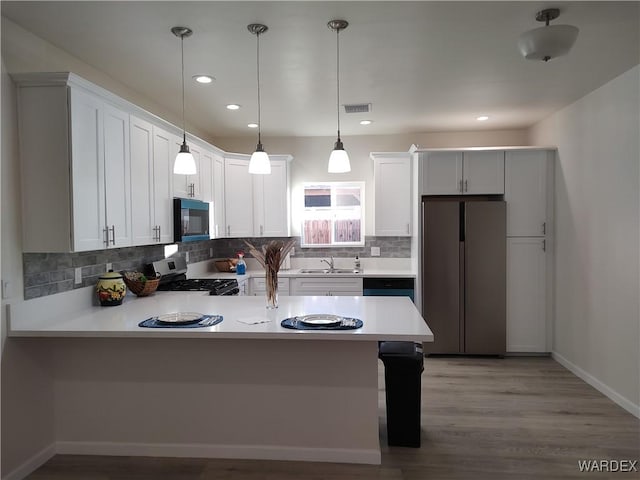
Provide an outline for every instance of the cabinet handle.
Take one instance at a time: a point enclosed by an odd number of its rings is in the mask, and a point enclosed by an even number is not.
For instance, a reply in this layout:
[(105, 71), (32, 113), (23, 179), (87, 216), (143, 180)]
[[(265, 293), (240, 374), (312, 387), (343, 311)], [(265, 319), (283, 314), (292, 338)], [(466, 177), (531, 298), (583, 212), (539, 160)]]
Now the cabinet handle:
[(103, 242), (107, 247), (109, 244), (109, 231), (108, 227), (105, 227), (103, 230)]
[(461, 180), (463, 179), (459, 180), (459, 192), (463, 193), (463, 180)]
[(543, 239), (542, 244), (542, 248), (543, 252), (546, 252), (546, 239)]
[(112, 238), (111, 243), (113, 245), (115, 245), (115, 225), (112, 225), (111, 229), (110, 230), (112, 234)]
[(411, 224), (409, 223), (407, 223), (407, 234), (411, 234)]
[(158, 225), (158, 242), (161, 242), (161, 225)]
[(189, 184), (189, 195), (190, 197), (194, 197), (195, 195), (195, 185), (196, 184), (193, 183)]
[(217, 223), (214, 228), (215, 232), (216, 239), (218, 236), (219, 238), (219, 227)]
[(542, 227), (542, 234), (545, 235), (546, 233), (546, 222), (543, 222)]
[(227, 235), (230, 236), (230, 225), (228, 225), (227, 228)]
[(465, 180), (464, 183), (464, 192), (468, 192), (468, 180)]
[(263, 236), (263, 232), (264, 228), (263, 230), (263, 225), (260, 225), (260, 236)]

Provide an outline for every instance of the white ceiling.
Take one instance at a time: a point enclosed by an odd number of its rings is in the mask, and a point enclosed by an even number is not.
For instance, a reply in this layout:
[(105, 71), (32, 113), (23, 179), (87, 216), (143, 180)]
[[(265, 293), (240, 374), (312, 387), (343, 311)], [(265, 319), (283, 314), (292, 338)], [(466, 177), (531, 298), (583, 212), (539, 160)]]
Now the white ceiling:
[[(169, 31), (172, 26), (183, 25), (194, 29), (194, 35), (185, 40), (186, 95), (187, 123), (209, 133), (212, 137), (256, 135), (246, 124), (256, 120), (256, 39), (246, 28), (249, 23), (265, 23), (270, 30), (260, 37), (261, 59), (262, 132), (264, 136), (332, 136), (336, 129), (336, 36), (325, 24), (338, 17), (351, 23), (340, 35), (341, 76), (341, 103), (372, 103), (370, 114), (341, 114), (342, 136), (354, 135), (520, 128), (529, 126), (589, 92), (639, 63), (639, 2), (325, 2), (315, 1), (293, 2), (190, 2), (176, 1), (154, 2), (2, 2), (2, 15), (146, 96), (180, 116), (180, 40)], [(576, 25), (581, 31), (570, 54), (545, 63), (522, 59), (515, 45), (520, 32), (543, 25), (535, 21), (535, 12), (547, 7), (560, 7), (561, 15), (555, 23)], [(217, 80), (206, 87), (190, 80), (195, 73), (211, 73)], [(243, 105), (239, 111), (231, 112), (224, 107), (228, 102)], [(491, 116), (489, 121), (480, 123), (474, 119), (481, 114)], [(373, 125), (361, 126), (359, 120), (372, 119)]]

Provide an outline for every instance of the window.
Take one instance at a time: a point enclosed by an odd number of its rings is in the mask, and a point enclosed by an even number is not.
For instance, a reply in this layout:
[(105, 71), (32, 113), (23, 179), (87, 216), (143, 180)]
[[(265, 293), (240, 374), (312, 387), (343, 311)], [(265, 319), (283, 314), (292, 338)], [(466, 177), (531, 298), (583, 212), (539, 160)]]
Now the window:
[(335, 246), (364, 246), (364, 223), (363, 219), (364, 189), (364, 182), (333, 182), (321, 184), (304, 184), (304, 202), (301, 246), (306, 247)]

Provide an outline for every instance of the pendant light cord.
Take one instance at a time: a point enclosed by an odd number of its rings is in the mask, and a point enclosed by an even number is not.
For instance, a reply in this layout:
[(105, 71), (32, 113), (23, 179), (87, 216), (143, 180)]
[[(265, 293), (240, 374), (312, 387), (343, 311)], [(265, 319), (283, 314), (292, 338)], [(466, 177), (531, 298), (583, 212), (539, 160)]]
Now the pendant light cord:
[(257, 53), (256, 57), (257, 69), (257, 92), (258, 114), (258, 144), (261, 145), (261, 111), (260, 88), (260, 45), (259, 41), (260, 33), (256, 33), (257, 43)]
[(337, 40), (336, 44), (337, 56), (336, 54), (337, 62), (337, 69), (336, 67), (337, 75), (337, 98), (336, 102), (337, 112), (337, 124), (338, 128), (337, 131), (338, 141), (340, 141), (340, 114), (339, 110), (340, 90), (340, 62), (339, 37), (340, 29), (336, 29)]
[(186, 143), (186, 136), (185, 113), (185, 92), (184, 71), (184, 33), (181, 37), (181, 50), (182, 84), (182, 103), (183, 137), (183, 143), (187, 144)]

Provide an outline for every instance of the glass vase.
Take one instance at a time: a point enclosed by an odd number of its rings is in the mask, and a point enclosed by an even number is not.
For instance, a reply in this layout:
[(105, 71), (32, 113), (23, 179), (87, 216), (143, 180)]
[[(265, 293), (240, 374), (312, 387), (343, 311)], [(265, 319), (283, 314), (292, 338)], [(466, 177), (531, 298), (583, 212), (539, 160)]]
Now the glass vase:
[(278, 270), (268, 266), (265, 269), (266, 305), (266, 309), (278, 309)]

